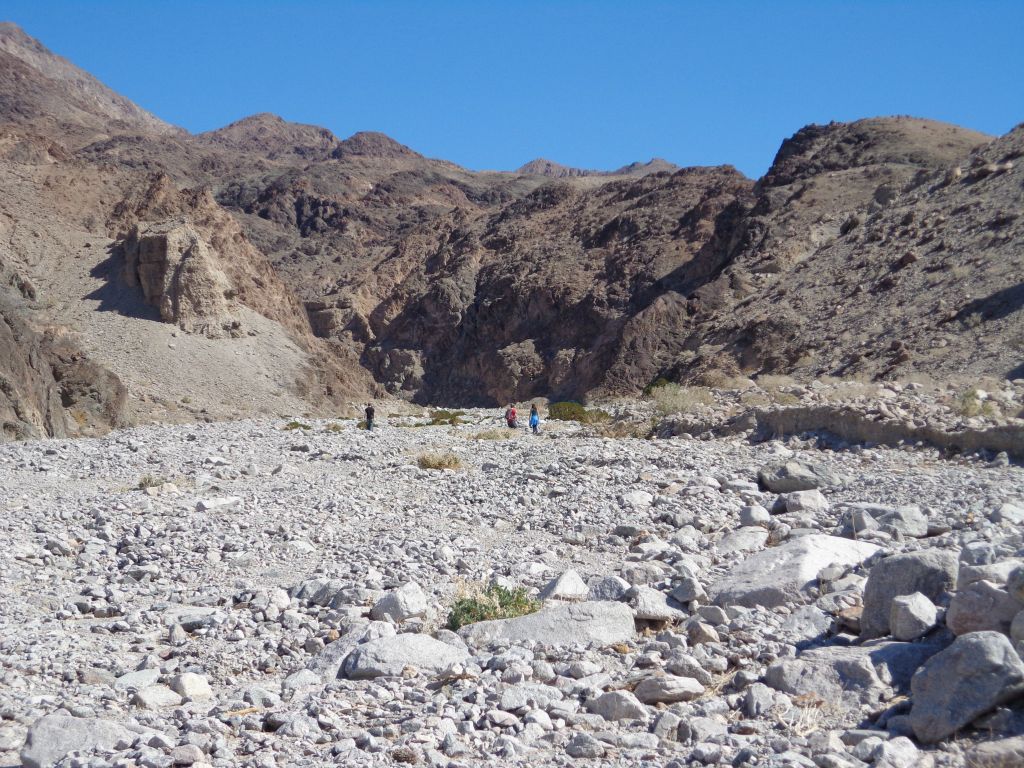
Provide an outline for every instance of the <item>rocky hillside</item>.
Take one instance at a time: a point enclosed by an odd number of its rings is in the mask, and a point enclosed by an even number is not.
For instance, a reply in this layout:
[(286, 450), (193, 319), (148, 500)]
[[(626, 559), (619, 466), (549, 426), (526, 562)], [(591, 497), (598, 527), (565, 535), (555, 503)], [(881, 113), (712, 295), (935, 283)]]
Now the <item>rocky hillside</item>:
[[(922, 373), (941, 379), (1021, 376), (1024, 321), (1020, 298), (1024, 235), (1020, 129), (998, 139), (920, 118), (882, 118), (804, 128), (785, 141), (765, 178), (751, 181), (729, 167), (680, 169), (659, 159), (598, 173), (535, 161), (514, 172), (475, 172), (422, 155), (379, 133), (360, 133), (342, 140), (327, 130), (260, 114), (196, 137), (158, 121), (8, 24), (0, 28), (0, 219), (5, 235), (0, 253), (7, 270), (33, 286), (33, 296), (10, 289), (8, 312), (35, 334), (64, 327), (64, 339), (127, 387), (127, 419), (172, 420), (335, 409), (356, 398), (389, 394), (421, 402), (482, 405), (535, 397), (580, 399), (635, 394), (657, 377), (693, 381), (768, 374), (899, 378)], [(164, 245), (149, 247), (142, 272), (139, 245), (164, 232)], [(187, 234), (188, 248), (165, 248), (170, 231)]]

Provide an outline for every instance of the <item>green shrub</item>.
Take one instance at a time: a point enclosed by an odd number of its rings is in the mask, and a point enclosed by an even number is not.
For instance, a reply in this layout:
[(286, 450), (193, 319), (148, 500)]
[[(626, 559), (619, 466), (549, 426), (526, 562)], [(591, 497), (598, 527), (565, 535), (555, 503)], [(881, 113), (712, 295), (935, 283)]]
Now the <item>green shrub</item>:
[(461, 461), (457, 455), (449, 451), (450, 452), (431, 452), (420, 454), (417, 458), (417, 464), (422, 469), (432, 469), (436, 470), (451, 469), (458, 469), (461, 465)]
[(507, 589), (498, 585), (491, 585), (483, 589), (462, 589), (457, 597), (447, 619), (447, 628), (453, 631), (470, 624), (487, 620), (513, 618), (533, 613), (541, 607), (540, 603), (529, 598), (524, 588)]
[(993, 417), (998, 416), (999, 412), (998, 406), (989, 399), (982, 399), (976, 388), (971, 388), (964, 391), (960, 396), (958, 400), (958, 410), (961, 415), (968, 418), (978, 416)]
[(428, 426), (454, 426), (465, 423), (461, 418), (466, 413), (463, 411), (452, 411), (441, 409), (430, 411)]
[(558, 402), (551, 405), (548, 410), (548, 418), (552, 420), (571, 421), (587, 424), (594, 424), (609, 421), (612, 415), (598, 408), (588, 409), (576, 402)]
[(292, 420), (283, 426), (283, 430), (308, 430), (312, 429), (312, 426), (295, 420)]

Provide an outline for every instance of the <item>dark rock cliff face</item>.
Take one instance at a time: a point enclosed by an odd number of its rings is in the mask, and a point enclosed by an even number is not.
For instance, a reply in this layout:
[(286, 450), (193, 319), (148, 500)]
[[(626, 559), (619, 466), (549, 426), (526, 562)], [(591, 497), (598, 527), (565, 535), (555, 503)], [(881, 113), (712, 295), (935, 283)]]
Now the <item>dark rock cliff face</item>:
[(127, 394), (124, 387), (115, 375), (88, 360), (75, 346), (71, 340), (33, 331), (21, 319), (15, 302), (6, 297), (0, 297), (0, 440), (99, 434), (110, 428), (123, 425)]
[(50, 366), (50, 358), (42, 338), (27, 328), (17, 315), (12, 305), (0, 299), (0, 419), (4, 440), (52, 435), (62, 437), (67, 434), (59, 391)]

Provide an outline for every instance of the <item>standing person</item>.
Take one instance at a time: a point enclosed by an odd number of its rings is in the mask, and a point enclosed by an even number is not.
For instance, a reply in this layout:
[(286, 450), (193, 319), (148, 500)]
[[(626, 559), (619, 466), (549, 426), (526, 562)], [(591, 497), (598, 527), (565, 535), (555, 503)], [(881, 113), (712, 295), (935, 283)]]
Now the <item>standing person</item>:
[(514, 404), (509, 404), (508, 408), (505, 413), (505, 418), (508, 428), (517, 428), (518, 422), (517, 412)]
[(539, 434), (539, 425), (540, 421), (539, 414), (536, 404), (532, 404), (531, 407), (529, 419), (529, 425), (532, 430), (533, 434)]
[(375, 410), (372, 403), (367, 403), (365, 410), (366, 430), (372, 431), (374, 426)]

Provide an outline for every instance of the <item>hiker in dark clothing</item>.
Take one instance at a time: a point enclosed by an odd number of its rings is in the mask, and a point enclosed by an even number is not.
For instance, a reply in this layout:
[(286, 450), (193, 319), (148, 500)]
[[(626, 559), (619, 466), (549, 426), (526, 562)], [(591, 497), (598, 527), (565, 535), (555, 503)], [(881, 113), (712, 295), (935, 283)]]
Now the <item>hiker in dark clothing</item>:
[(372, 431), (374, 425), (375, 411), (374, 407), (372, 403), (368, 403), (365, 409), (365, 414), (366, 426), (367, 430)]

